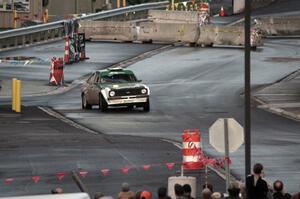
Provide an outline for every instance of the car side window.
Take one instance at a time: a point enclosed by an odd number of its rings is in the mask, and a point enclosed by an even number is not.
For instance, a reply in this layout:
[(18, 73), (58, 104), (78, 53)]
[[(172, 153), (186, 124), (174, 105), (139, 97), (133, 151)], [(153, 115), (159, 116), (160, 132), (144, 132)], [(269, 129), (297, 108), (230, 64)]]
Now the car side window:
[(100, 82), (100, 78), (98, 74), (95, 74), (94, 84), (95, 83), (99, 83)]
[(88, 78), (87, 83), (91, 84), (92, 82), (93, 84), (94, 75), (96, 74), (93, 74)]

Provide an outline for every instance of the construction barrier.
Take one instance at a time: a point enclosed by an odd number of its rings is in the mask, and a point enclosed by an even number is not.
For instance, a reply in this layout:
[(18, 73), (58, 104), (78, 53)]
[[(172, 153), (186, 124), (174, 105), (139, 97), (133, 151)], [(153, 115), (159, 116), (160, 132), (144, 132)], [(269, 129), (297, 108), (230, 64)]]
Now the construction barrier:
[(20, 113), (21, 111), (21, 80), (19, 80), (15, 78), (13, 78), (12, 81), (12, 110), (16, 112), (16, 113)]
[[(153, 17), (154, 21), (167, 21), (167, 18), (174, 19), (164, 23), (159, 23), (151, 21), (120, 22), (102, 21), (82, 21), (81, 24), (80, 31), (85, 33), (87, 39), (100, 40), (138, 41), (145, 42), (182, 42), (192, 44), (198, 44), (201, 46), (224, 45), (244, 46), (244, 26), (233, 26), (209, 25), (209, 17), (206, 12), (199, 12), (196, 16), (194, 12), (191, 13), (178, 11), (173, 12), (169, 11), (150, 11), (149, 14)], [(262, 44), (262, 40), (258, 30), (253, 28), (251, 36), (251, 44), (253, 48)], [(197, 23), (187, 23), (188, 20), (196, 20), (197, 17)], [(180, 13), (181, 17), (176, 18), (176, 13)], [(177, 22), (175, 21), (181, 19), (182, 19), (182, 23)]]
[(178, 24), (172, 23), (173, 24), (167, 23), (163, 23), (145, 22), (141, 22), (136, 28), (137, 33), (136, 33), (138, 42), (139, 41), (146, 42), (152, 41), (157, 42), (179, 42), (192, 43), (196, 43), (199, 36), (199, 31), (198, 24), (186, 24), (182, 23)]
[(64, 65), (63, 58), (59, 58), (53, 57), (51, 60), (50, 70), (49, 85), (57, 86), (59, 85), (63, 85), (64, 83)]
[(188, 129), (187, 131), (186, 129), (182, 135), (183, 146), (182, 149), (183, 161), (182, 166), (183, 164), (183, 169), (187, 170), (202, 169), (204, 168), (204, 164), (201, 160), (201, 158), (203, 154), (202, 149), (201, 138), (201, 134), (199, 130), (197, 129)]
[[(198, 40), (197, 44), (201, 46), (223, 45), (244, 46), (245, 41), (244, 36), (245, 36), (244, 27), (240, 26), (224, 26), (208, 25), (206, 26), (202, 26), (200, 29), (200, 36)], [(251, 33), (251, 46), (254, 47), (262, 45), (262, 42), (261, 35), (259, 35), (257, 30), (253, 29)]]
[(188, 11), (190, 12), (182, 11), (173, 11), (155, 10), (150, 10), (148, 13), (148, 18), (154, 22), (159, 23), (198, 23), (199, 21), (199, 13), (196, 11)]
[(295, 35), (300, 35), (300, 17), (298, 16), (285, 16), (281, 17), (260, 17), (255, 19), (256, 24), (256, 28), (262, 31), (263, 36), (276, 36)]
[(113, 40), (130, 41), (134, 41), (135, 39), (135, 23), (129, 22), (104, 21), (81, 21), (80, 24), (79, 32), (84, 32), (85, 34), (86, 39), (99, 40)]

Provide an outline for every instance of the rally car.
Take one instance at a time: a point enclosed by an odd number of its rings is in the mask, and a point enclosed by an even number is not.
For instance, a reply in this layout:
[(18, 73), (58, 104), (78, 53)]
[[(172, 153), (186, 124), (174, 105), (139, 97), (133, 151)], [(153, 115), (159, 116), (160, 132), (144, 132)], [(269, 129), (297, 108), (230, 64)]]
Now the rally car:
[(82, 86), (81, 90), (82, 108), (85, 109), (91, 109), (93, 105), (99, 105), (99, 109), (104, 112), (111, 106), (126, 106), (130, 108), (138, 107), (142, 107), (145, 112), (150, 111), (150, 104), (149, 99), (150, 91), (149, 87), (141, 83), (141, 81), (137, 79), (133, 72), (131, 70), (120, 68), (109, 68), (111, 69), (100, 70), (93, 73)]

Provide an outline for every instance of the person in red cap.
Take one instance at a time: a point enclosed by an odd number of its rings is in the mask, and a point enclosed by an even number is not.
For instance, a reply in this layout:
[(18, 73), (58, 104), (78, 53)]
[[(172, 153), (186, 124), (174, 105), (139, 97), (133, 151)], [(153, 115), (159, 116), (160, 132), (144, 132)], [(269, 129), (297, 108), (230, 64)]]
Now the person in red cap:
[(142, 191), (140, 197), (142, 199), (151, 199), (151, 192), (147, 191)]

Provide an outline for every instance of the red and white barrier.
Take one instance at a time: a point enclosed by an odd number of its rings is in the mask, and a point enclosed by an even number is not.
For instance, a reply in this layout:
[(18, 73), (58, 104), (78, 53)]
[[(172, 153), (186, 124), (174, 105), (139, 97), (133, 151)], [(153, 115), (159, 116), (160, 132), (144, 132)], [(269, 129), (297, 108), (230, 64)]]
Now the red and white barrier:
[(66, 34), (65, 49), (64, 60), (65, 64), (68, 64), (70, 60), (69, 59), (69, 36), (70, 35)]
[(186, 129), (182, 135), (183, 143), (182, 153), (183, 157), (183, 167), (185, 170), (202, 169), (204, 168), (204, 163), (202, 160), (203, 154), (202, 150), (201, 135), (199, 130), (197, 129), (188, 129), (187, 131)]
[(64, 75), (63, 64), (63, 60), (64, 59), (60, 58), (53, 57), (51, 60), (50, 68), (50, 72), (49, 85), (55, 85), (53, 86), (63, 85), (64, 83)]

